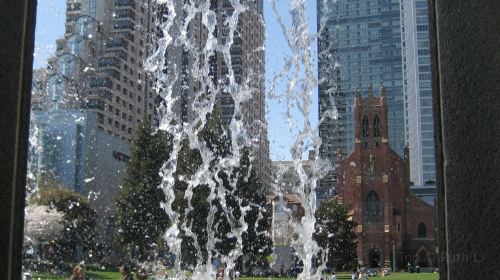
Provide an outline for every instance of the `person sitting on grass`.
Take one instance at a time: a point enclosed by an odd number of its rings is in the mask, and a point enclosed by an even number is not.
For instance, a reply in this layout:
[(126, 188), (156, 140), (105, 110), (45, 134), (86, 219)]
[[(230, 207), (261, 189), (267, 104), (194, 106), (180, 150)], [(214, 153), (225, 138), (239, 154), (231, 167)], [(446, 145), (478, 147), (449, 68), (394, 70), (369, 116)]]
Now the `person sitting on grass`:
[(85, 269), (83, 265), (82, 264), (78, 264), (78, 265), (74, 267), (71, 277), (68, 279), (73, 280), (84, 280), (85, 278)]
[(140, 268), (137, 272), (137, 274), (136, 275), (138, 280), (145, 280), (149, 277), (148, 276), (146, 269), (142, 268)]
[(119, 269), (119, 270), (121, 277), (120, 279), (123, 280), (134, 280), (133, 277), (133, 276), (128, 266), (129, 265), (123, 264)]

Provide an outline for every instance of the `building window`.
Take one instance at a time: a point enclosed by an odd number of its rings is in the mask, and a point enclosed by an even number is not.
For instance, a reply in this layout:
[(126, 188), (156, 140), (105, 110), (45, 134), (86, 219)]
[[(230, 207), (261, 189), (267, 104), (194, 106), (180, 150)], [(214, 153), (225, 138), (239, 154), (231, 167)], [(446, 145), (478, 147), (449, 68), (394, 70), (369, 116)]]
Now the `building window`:
[(89, 12), (90, 16), (93, 16), (91, 17), (96, 18), (96, 0), (90, 0), (89, 3)]
[(368, 137), (369, 135), (369, 124), (368, 117), (365, 115), (364, 114), (362, 121), (362, 137)]
[(417, 31), (428, 31), (428, 26), (426, 25), (417, 25)]
[(105, 123), (104, 122), (104, 115), (100, 113), (96, 114), (98, 115), (98, 122), (101, 124)]
[(67, 11), (71, 12), (73, 11), (77, 11), (81, 10), (81, 3), (68, 3), (67, 6)]
[(418, 232), (418, 238), (426, 238), (427, 236), (427, 228), (425, 224), (424, 223), (420, 223), (417, 230)]
[(379, 198), (376, 192), (372, 190), (367, 196), (366, 203), (366, 222), (369, 224), (381, 223), (381, 207)]
[(374, 135), (375, 137), (379, 137), (381, 136), (380, 127), (380, 121), (378, 115), (376, 115), (374, 119), (373, 130), (374, 128)]

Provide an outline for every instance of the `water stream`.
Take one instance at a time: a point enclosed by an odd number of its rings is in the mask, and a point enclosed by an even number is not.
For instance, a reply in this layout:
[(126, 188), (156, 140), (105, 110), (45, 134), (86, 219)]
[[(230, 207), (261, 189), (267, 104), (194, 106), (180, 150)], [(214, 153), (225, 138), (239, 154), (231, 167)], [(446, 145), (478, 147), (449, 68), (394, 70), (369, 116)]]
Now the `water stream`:
[[(242, 199), (236, 197), (240, 211), (235, 215), (226, 200), (235, 196), (238, 181), (228, 178), (241, 176), (239, 166), (245, 149), (253, 149), (254, 130), (249, 129), (245, 107), (259, 90), (251, 80), (256, 77), (249, 75), (238, 81), (233, 69), (231, 50), (236, 37), (241, 37), (238, 21), (247, 13), (256, 12), (252, 2), (235, 0), (225, 1), (226, 9), (214, 9), (212, 1), (175, 1), (157, 0), (157, 4), (168, 13), (158, 25), (161, 33), (155, 54), (149, 58), (146, 67), (156, 78), (155, 89), (164, 100), (159, 129), (167, 131), (173, 135), (173, 151), (161, 171), (163, 179), (161, 187), (166, 197), (163, 207), (172, 222), (164, 237), (175, 258), (172, 279), (188, 279), (186, 268), (181, 265), (184, 247), (183, 238), (190, 238), (195, 249), (197, 263), (187, 268), (193, 271), (190, 279), (216, 279), (217, 269), (214, 260), (226, 271), (223, 279), (230, 279), (231, 272), (237, 269), (237, 262), (243, 255), (243, 233), (257, 224), (247, 224), (244, 219), (251, 207), (242, 203)], [(316, 128), (311, 125), (310, 117), (313, 91), (317, 85), (317, 78), (314, 72), (311, 46), (315, 41), (315, 34), (310, 33), (306, 14), (307, 0), (291, 0), (289, 9), (291, 26), (286, 26), (276, 6), (276, 2), (272, 0), (271, 5), (288, 43), (291, 55), (287, 56), (282, 71), (275, 76), (274, 83), (284, 82), (286, 87), (271, 86), (266, 98), (284, 98), (289, 123), (295, 123), (292, 111), (297, 110), (302, 120), (291, 149), (294, 168), (300, 180), (300, 184), (294, 187), (294, 192), (302, 202), (304, 216), (292, 224), (293, 231), (291, 245), (303, 266), (303, 272), (298, 275), (298, 279), (319, 279), (325, 264), (316, 269), (315, 259), (321, 258), (320, 249), (313, 238), (315, 219), (314, 215), (317, 203), (315, 190), (316, 182), (328, 171), (328, 165), (316, 156), (310, 172), (306, 172), (302, 163), (303, 156), (311, 149), (318, 155), (321, 142)], [(229, 154), (223, 158), (199, 136), (209, 121), (207, 117), (215, 113), (217, 97), (221, 94), (229, 94), (234, 103), (234, 113), (222, 136), (230, 140)], [(209, 206), (208, 216), (203, 241), (193, 230), (193, 219), (185, 218), (194, 214), (194, 193), (200, 188), (208, 188), (209, 193), (206, 199)], [(185, 143), (192, 149), (199, 152), (201, 162), (189, 176), (176, 176), (180, 159)], [(229, 251), (221, 252), (218, 245), (223, 240), (217, 239), (217, 213), (222, 213), (223, 218), (230, 227), (231, 247)], [(178, 69), (188, 66), (169, 59), (169, 53), (181, 53), (190, 59), (189, 68), (180, 75)], [(214, 65), (220, 66), (220, 62), (214, 62), (214, 57), (222, 58), (228, 71), (224, 78), (217, 79), (212, 71)], [(180, 105), (185, 95), (179, 94), (177, 83), (183, 83), (185, 91), (192, 101), (188, 104)], [(189, 112), (188, 121), (183, 120), (179, 113), (179, 106), (185, 106), (185, 112)], [(181, 210), (175, 207), (176, 200), (180, 200), (179, 195), (186, 203), (186, 208)], [(186, 188), (181, 194), (175, 191), (180, 180)], [(227, 30), (226, 35), (217, 37), (223, 29)], [(278, 183), (272, 189), (279, 194)], [(255, 25), (264, 24), (262, 17)], [(222, 206), (222, 212), (218, 212), (217, 205)], [(268, 235), (265, 231), (257, 234)]]
[[(314, 63), (317, 54), (312, 50), (318, 35), (311, 32), (307, 11), (310, 0), (289, 0), (288, 10), (284, 11), (278, 0), (154, 0), (152, 6), (158, 12), (152, 46), (154, 52), (144, 63), (154, 90), (160, 97), (157, 121), (158, 129), (168, 132), (172, 137), (172, 148), (168, 159), (160, 170), (162, 181), (159, 187), (166, 196), (162, 206), (171, 223), (163, 237), (172, 259), (172, 271), (168, 274), (169, 279), (218, 279), (224, 269), (224, 279), (232, 279), (236, 272), (264, 265), (249, 259), (248, 249), (263, 255), (271, 254), (273, 229), (269, 228), (273, 207), (265, 202), (277, 196), (289, 223), (280, 234), (284, 236), (296, 259), (293, 264), (301, 268), (298, 279), (319, 279), (326, 265), (326, 252), (318, 246), (313, 237), (315, 230), (315, 213), (317, 205), (316, 185), (331, 169), (330, 164), (319, 156), (321, 141), (318, 127), (310, 117), (315, 105), (312, 97), (319, 84)], [(283, 110), (285, 123), (295, 136), (289, 149), (298, 183), (290, 191), (301, 202), (302, 214), (297, 218), (292, 210), (285, 206), (285, 193), (280, 187), (283, 178), (270, 176), (268, 182), (263, 174), (271, 171), (260, 165), (268, 160), (267, 131), (264, 100), (277, 101), (283, 108), (269, 108)], [(287, 46), (286, 54), (266, 89), (264, 87), (265, 52), (264, 37), (265, 24), (262, 1), (268, 1)], [(42, 154), (41, 126), (32, 126), (30, 154)], [(35, 173), (28, 173), (28, 198), (37, 192)], [(337, 111), (333, 109), (324, 112), (319, 121), (337, 118)], [(315, 155), (307, 169), (302, 161), (312, 150)], [(259, 248), (247, 247), (256, 239)], [(326, 23), (320, 18), (319, 29)], [(100, 194), (91, 192), (88, 199)], [(92, 182), (92, 178), (85, 178), (85, 183)], [(271, 256), (272, 262), (277, 258), (276, 253)], [(81, 118), (75, 115), (74, 119), (81, 122)], [(51, 104), (56, 108), (60, 103)]]

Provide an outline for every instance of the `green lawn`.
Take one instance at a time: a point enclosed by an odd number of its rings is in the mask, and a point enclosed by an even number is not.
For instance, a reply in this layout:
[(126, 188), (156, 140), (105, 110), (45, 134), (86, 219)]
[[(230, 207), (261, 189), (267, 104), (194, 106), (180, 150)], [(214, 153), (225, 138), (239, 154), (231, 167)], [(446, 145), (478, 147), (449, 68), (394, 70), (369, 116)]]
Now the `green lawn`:
[[(438, 280), (440, 274), (434, 273), (397, 273), (386, 277), (370, 277), (369, 280), (373, 280), (377, 279), (384, 280)], [(351, 280), (351, 274), (347, 273), (337, 273), (337, 280)], [(240, 280), (267, 280), (268, 278), (245, 277), (241, 277)], [(281, 280), (293, 279), (291, 278), (269, 278), (271, 279), (283, 279)]]
[[(86, 278), (90, 279), (99, 280), (120, 280), (120, 274), (117, 272), (95, 272), (89, 271), (87, 272), (86, 273)], [(33, 279), (36, 280), (41, 279), (39, 280), (51, 279), (49, 280), (69, 279), (70, 275), (64, 276), (58, 276), (47, 274), (43, 274), (35, 273)]]
[[(397, 273), (386, 277), (371, 277), (368, 279), (373, 280), (377, 279), (384, 280), (436, 280), (439, 278), (437, 273)], [(101, 280), (120, 280), (120, 276), (118, 272), (95, 272), (89, 271), (86, 275), (88, 279)], [(44, 280), (49, 279), (53, 280), (68, 279), (70, 275), (62, 277), (60, 276), (55, 276), (44, 274), (35, 274), (34, 280)], [(259, 280), (276, 279), (287, 280), (293, 278), (268, 278), (246, 277), (240, 277), (240, 280)], [(344, 273), (340, 273), (336, 275), (338, 280), (350, 280), (352, 275)]]
[(439, 274), (437, 273), (396, 273), (394, 274), (383, 278), (381, 279), (394, 280), (435, 280), (439, 279)]
[[(436, 280), (439, 278), (439, 274), (435, 273), (398, 273), (385, 277), (371, 277), (368, 279), (373, 280), (377, 279), (384, 280)], [(246, 277), (241, 277), (240, 280), (257, 280), (278, 279), (287, 280), (293, 278), (268, 278)], [(341, 273), (337, 274), (337, 280), (351, 280), (351, 274), (345, 273)]]

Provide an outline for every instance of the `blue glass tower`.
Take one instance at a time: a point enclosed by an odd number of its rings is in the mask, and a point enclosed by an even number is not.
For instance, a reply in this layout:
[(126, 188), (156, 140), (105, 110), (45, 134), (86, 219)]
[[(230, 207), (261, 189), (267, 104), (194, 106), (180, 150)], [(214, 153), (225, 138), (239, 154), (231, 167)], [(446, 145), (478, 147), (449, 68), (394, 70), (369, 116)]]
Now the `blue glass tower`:
[[(351, 152), (355, 143), (354, 134), (353, 104), (355, 95), (355, 89), (359, 86), (364, 93), (369, 86), (378, 87), (383, 84), (388, 92), (389, 142), (392, 149), (402, 156), (405, 145), (405, 114), (403, 84), (403, 69), (401, 25), (401, 6), (399, 0), (339, 0), (337, 1), (318, 1), (318, 30), (321, 38), (318, 40), (319, 96), (320, 119), (323, 111), (335, 105), (338, 111), (338, 118), (329, 120), (321, 124), (320, 135), (323, 141), (322, 157), (329, 159), (335, 167), (337, 154), (341, 151), (344, 155)], [(332, 174), (320, 183), (320, 189), (336, 188), (336, 175)]]
[(404, 88), (407, 111), (406, 121), (407, 127), (407, 140), (410, 150), (410, 179), (416, 186), (431, 185), (435, 184), (436, 176), (433, 123), (430, 56), (429, 47), (428, 10), (428, 5), (427, 0), (403, 0), (403, 6), (404, 14), (403, 27), (404, 35), (403, 39), (405, 70), (404, 72), (405, 78)]

